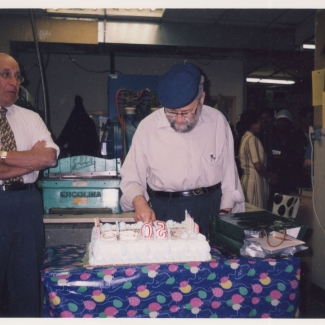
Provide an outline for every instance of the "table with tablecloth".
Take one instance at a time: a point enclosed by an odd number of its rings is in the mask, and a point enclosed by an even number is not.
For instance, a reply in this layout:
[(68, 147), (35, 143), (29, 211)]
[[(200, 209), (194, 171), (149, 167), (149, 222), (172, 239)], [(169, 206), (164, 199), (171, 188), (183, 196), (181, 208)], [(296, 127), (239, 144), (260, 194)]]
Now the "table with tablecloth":
[(268, 318), (290, 318), (299, 316), (300, 259), (298, 257), (257, 259), (258, 258), (228, 258), (224, 256), (216, 249), (212, 249), (213, 260), (209, 262), (190, 262), (186, 263), (93, 267), (84, 267), (83, 262), (86, 250), (86, 245), (58, 245), (45, 248), (42, 270), (42, 281), (44, 288), (44, 317), (76, 317), (80, 318), (91, 317), (97, 318), (114, 317), (141, 317), (154, 318), (158, 317), (171, 318), (177, 317), (186, 318)]

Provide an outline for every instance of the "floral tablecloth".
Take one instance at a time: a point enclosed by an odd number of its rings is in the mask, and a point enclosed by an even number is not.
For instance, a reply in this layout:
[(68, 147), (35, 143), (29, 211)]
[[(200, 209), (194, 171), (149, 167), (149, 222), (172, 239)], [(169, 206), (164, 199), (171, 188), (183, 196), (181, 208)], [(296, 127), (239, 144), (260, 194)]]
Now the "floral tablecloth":
[(42, 280), (44, 287), (44, 317), (71, 317), (84, 318), (88, 317), (101, 318), (111, 317), (186, 318), (285, 318), (299, 317), (300, 258), (294, 257), (277, 259), (271, 258), (266, 259), (248, 258), (227, 258), (215, 249), (212, 249), (213, 260), (209, 262), (192, 262), (177, 264), (161, 264), (87, 268), (83, 267), (83, 260), (87, 245), (61, 245), (47, 247), (44, 253), (44, 260), (42, 270)]

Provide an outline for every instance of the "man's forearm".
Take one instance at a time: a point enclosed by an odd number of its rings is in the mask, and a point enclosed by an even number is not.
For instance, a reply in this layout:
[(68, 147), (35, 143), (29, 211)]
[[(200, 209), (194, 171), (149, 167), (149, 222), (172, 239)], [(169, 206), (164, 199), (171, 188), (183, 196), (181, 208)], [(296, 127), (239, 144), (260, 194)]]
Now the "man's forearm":
[(9, 179), (15, 177), (24, 175), (29, 173), (33, 171), (31, 170), (26, 168), (18, 167), (14, 167), (2, 164), (0, 164), (0, 179), (3, 180)]
[(48, 148), (41, 147), (37, 148), (34, 148), (30, 150), (26, 151), (12, 151), (8, 152), (5, 162), (5, 165), (12, 167), (16, 167), (26, 169), (30, 171), (28, 172), (34, 171), (38, 171), (46, 168), (55, 166), (57, 161), (56, 156), (56, 150), (53, 148)]

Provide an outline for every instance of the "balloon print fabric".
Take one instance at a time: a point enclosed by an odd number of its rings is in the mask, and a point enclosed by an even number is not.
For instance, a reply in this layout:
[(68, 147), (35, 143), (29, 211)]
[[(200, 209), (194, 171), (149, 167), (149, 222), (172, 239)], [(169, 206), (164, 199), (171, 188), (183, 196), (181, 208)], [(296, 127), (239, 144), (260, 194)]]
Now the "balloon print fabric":
[(42, 269), (42, 280), (44, 287), (44, 317), (105, 318), (109, 317), (136, 318), (289, 318), (299, 317), (300, 259), (296, 257), (272, 259), (243, 258), (241, 257), (229, 259), (220, 254), (216, 249), (212, 249), (213, 260), (209, 262), (192, 262), (177, 264), (155, 264), (113, 267), (99, 267), (87, 268), (83, 267), (83, 260), (86, 250), (86, 245), (64, 245), (47, 247), (44, 254), (44, 261)]

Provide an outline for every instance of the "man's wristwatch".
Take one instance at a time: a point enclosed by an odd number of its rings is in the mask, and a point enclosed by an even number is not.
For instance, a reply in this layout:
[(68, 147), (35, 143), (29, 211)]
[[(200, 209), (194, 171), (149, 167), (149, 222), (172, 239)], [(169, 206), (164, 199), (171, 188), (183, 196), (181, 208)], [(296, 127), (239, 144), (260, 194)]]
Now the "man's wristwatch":
[(4, 164), (5, 164), (6, 159), (7, 155), (7, 151), (1, 151), (0, 154), (1, 163)]

